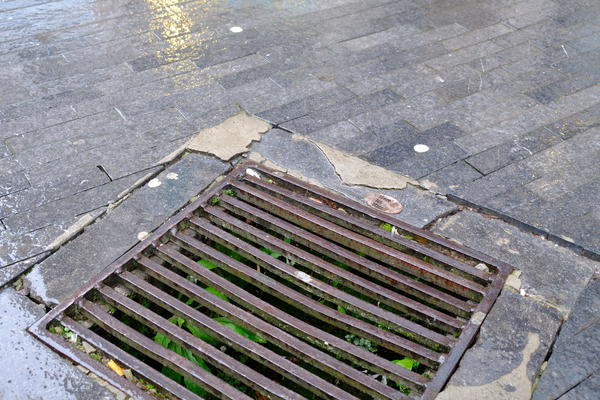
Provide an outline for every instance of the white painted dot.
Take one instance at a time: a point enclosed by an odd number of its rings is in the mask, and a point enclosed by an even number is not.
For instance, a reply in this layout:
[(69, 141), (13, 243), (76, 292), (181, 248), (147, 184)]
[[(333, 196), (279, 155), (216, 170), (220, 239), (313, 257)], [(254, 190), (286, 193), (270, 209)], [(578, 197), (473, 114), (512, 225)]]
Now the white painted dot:
[(429, 151), (429, 147), (427, 145), (423, 144), (418, 144), (413, 147), (413, 148), (415, 152), (419, 153), (423, 153)]
[(170, 180), (178, 180), (178, 174), (176, 173), (171, 172), (166, 175), (166, 178)]
[(243, 28), (242, 28), (238, 26), (235, 26), (230, 28), (230, 31), (234, 33), (239, 33), (243, 31)]
[(158, 178), (154, 178), (148, 182), (148, 187), (153, 188), (157, 187), (161, 185), (161, 182)]
[(145, 231), (142, 231), (137, 234), (137, 236), (138, 240), (142, 241), (143, 240), (147, 237), (148, 237), (149, 233)]

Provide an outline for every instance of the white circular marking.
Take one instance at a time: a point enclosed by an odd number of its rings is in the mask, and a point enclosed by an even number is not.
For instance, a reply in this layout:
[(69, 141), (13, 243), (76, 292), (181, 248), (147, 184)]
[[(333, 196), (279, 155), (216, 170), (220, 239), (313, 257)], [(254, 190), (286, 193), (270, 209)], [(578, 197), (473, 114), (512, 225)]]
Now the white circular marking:
[(161, 185), (161, 182), (158, 178), (154, 178), (148, 182), (148, 187), (153, 188), (157, 187)]
[(145, 231), (142, 231), (137, 234), (137, 236), (138, 240), (142, 241), (143, 240), (147, 237), (148, 237), (149, 233)]
[(415, 152), (419, 153), (423, 153), (429, 151), (429, 147), (427, 145), (423, 144), (418, 144), (413, 147), (413, 148)]
[(178, 174), (176, 173), (171, 172), (166, 175), (166, 178), (170, 180), (178, 180)]
[(238, 26), (235, 26), (230, 28), (230, 31), (234, 33), (239, 33), (243, 31), (243, 28), (242, 28)]

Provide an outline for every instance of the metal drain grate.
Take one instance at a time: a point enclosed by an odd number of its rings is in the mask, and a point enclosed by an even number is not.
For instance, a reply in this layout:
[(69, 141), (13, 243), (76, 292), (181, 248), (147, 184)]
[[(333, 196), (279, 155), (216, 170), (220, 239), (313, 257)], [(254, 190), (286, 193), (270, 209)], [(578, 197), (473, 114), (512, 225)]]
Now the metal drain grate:
[[(153, 383), (166, 395), (184, 399), (211, 398), (235, 399), (400, 399), (413, 398), (432, 399), (441, 390), (498, 295), (511, 267), (356, 203), (267, 168), (249, 163), (235, 169), (230, 175), (163, 225), (158, 231), (125, 254), (79, 292), (62, 303), (29, 329), (33, 334), (62, 353), (130, 393), (143, 397), (151, 395), (139, 389), (139, 379)], [(138, 381), (119, 376), (48, 329), (58, 323), (70, 330), (71, 334), (100, 350), (95, 359), (114, 360), (118, 365), (132, 370)]]

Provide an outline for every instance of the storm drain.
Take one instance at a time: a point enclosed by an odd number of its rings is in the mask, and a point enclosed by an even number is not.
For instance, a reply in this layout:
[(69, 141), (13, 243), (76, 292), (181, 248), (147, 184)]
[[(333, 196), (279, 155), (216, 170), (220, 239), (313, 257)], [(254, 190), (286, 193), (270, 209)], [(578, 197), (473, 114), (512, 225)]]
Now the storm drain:
[(172, 218), (156, 232), (120, 258), (81, 291), (62, 303), (29, 330), (53, 348), (136, 397), (251, 399), (433, 399), (445, 384), (496, 298), (511, 267), (361, 205), (257, 164), (245, 164)]

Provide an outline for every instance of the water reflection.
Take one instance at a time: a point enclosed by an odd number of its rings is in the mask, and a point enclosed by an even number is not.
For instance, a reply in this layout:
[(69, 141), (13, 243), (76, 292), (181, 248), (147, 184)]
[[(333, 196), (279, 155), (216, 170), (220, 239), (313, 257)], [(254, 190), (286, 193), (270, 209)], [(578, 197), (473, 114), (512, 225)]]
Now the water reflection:
[(95, 15), (90, 8), (90, 0), (63, 0), (39, 4), (32, 4), (4, 3), (0, 2), (0, 11), (4, 11), (0, 19), (0, 41), (11, 40), (21, 37), (39, 34), (55, 30), (63, 29), (78, 24), (82, 25), (93, 21)]

